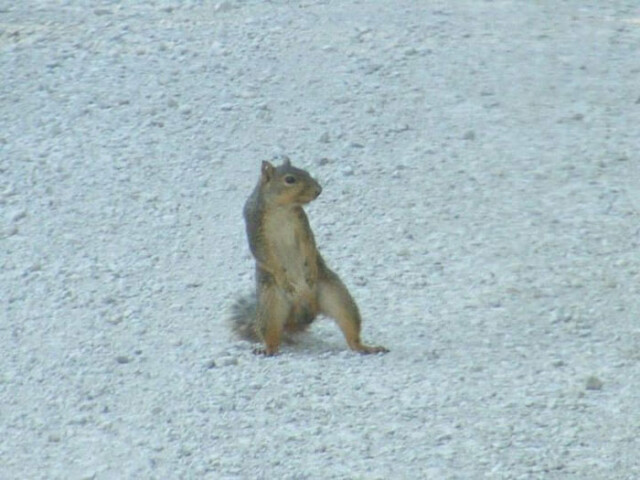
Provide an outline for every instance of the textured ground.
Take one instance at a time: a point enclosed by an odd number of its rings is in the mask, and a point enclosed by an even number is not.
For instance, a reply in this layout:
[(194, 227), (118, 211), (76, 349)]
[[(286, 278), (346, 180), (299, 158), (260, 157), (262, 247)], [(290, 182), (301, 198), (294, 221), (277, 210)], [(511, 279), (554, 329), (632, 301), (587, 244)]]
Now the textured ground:
[[(636, 1), (296, 1), (106, 1), (0, 0), (0, 411), (0, 479), (414, 479), (640, 479), (640, 10)], [(259, 176), (259, 161), (283, 153), (313, 173), (325, 189), (308, 210), (322, 253), (350, 287), (365, 317), (364, 338), (392, 349), (386, 356), (363, 357), (348, 352), (335, 324), (326, 319), (276, 359), (254, 357), (250, 345), (231, 338), (223, 320), (234, 297), (253, 288), (253, 273), (241, 216), (242, 205)]]

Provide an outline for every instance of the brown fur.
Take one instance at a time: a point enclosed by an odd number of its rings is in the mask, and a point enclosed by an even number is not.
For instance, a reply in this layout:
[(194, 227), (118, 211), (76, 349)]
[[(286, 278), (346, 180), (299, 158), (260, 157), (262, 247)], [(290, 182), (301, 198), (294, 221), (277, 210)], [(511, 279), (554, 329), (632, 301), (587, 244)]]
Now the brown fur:
[(267, 355), (277, 355), (284, 333), (304, 331), (320, 312), (335, 319), (341, 329), (350, 348), (361, 353), (379, 353), (388, 351), (384, 347), (364, 345), (360, 340), (361, 319), (358, 307), (345, 286), (337, 275), (327, 267), (316, 247), (315, 239), (302, 206), (316, 198), (322, 191), (321, 187), (306, 171), (293, 167), (288, 159), (281, 166), (275, 167), (269, 162), (263, 161), (260, 180), (245, 205), (244, 214), (250, 248), (256, 260), (256, 300), (254, 320), (239, 318), (242, 308), (236, 308), (235, 322), (246, 330), (247, 325), (254, 323), (257, 336), (264, 344), (264, 348), (258, 351)]

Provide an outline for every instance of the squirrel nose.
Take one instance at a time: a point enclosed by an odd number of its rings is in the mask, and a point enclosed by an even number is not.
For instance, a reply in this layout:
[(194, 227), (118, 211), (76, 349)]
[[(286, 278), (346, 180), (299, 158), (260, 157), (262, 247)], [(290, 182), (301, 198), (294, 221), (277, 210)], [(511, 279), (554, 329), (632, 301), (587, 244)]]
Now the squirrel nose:
[(322, 188), (319, 184), (316, 189), (316, 198), (320, 195), (322, 191)]

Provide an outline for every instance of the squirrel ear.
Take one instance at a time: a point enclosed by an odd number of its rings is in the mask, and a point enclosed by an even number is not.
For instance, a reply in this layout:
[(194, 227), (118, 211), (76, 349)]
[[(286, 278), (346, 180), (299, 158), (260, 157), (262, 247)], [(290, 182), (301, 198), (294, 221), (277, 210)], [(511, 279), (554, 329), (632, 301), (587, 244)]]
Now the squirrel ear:
[(289, 167), (291, 166), (291, 162), (289, 157), (285, 155), (283, 155), (283, 165), (287, 167)]
[(270, 180), (273, 176), (275, 172), (275, 167), (268, 161), (264, 161), (263, 160), (261, 169), (262, 177), (262, 181), (265, 182)]

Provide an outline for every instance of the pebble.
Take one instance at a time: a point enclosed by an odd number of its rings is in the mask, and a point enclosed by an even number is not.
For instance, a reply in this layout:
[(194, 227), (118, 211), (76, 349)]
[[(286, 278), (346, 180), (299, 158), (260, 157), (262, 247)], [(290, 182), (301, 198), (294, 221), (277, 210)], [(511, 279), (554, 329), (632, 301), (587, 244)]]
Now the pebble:
[(229, 1), (218, 2), (214, 7), (214, 11), (222, 13), (231, 11), (234, 8), (232, 3)]
[(20, 210), (13, 212), (10, 216), (10, 221), (14, 223), (16, 223), (23, 219), (27, 217), (27, 211), (25, 210)]
[(205, 365), (205, 368), (209, 370), (210, 369), (216, 368), (217, 364), (216, 363), (214, 359), (207, 361)]
[(346, 176), (353, 176), (354, 174), (355, 173), (353, 168), (349, 165), (344, 165), (341, 170), (343, 175)]
[(6, 238), (11, 237), (17, 235), (19, 231), (18, 227), (14, 226), (10, 226), (2, 231), (1, 234), (0, 238)]
[(239, 364), (239, 361), (237, 357), (222, 357), (224, 358), (220, 359), (220, 364), (223, 366), (234, 366)]
[(602, 380), (600, 380), (597, 376), (593, 376), (593, 375), (588, 377), (585, 383), (585, 386), (586, 390), (596, 390), (598, 391), (602, 389), (604, 384)]

